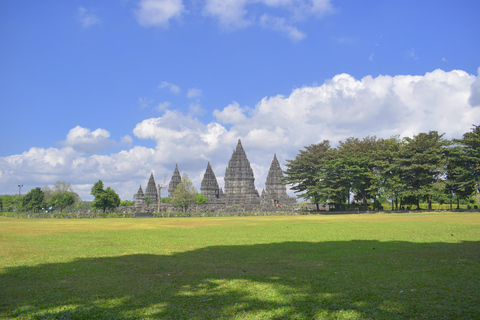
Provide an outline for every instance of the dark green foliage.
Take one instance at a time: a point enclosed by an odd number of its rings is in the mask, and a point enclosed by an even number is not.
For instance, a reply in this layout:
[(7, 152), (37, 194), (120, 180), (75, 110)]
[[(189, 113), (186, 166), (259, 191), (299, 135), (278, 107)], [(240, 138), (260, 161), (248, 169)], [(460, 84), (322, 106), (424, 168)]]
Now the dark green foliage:
[(45, 199), (45, 195), (39, 186), (38, 188), (32, 189), (24, 196), (25, 209), (28, 211), (37, 212), (39, 211), (46, 206)]
[(291, 188), (297, 193), (302, 193), (300, 196), (304, 198), (309, 199), (318, 206), (321, 201), (326, 201), (325, 190), (319, 186), (320, 178), (318, 178), (318, 171), (322, 166), (327, 154), (330, 149), (330, 145), (329, 141), (325, 140), (323, 142), (305, 147), (305, 150), (300, 150), (299, 153), (294, 160), (287, 160), (285, 175), (285, 181), (293, 186)]
[(99, 181), (95, 183), (91, 190), (91, 193), (95, 198), (91, 205), (94, 210), (102, 210), (104, 214), (107, 209), (113, 210), (120, 205), (120, 198), (114, 190), (109, 187), (105, 190), (103, 188), (103, 183), (100, 179)]
[(19, 201), (19, 197), (18, 196), (10, 195), (2, 195), (4, 196), (0, 196), (0, 206), (1, 212), (13, 212), (18, 206)]
[(145, 203), (148, 205), (152, 204), (152, 200), (148, 197), (145, 197)]
[(408, 200), (408, 204), (415, 204), (418, 208), (421, 199), (425, 200), (429, 205), (430, 210), (433, 197), (442, 192), (435, 184), (440, 181), (444, 173), (445, 159), (444, 155), (445, 147), (450, 143), (443, 138), (443, 134), (441, 135), (434, 131), (427, 133), (421, 133), (410, 138), (408, 137), (404, 138), (405, 143), (403, 147), (395, 160), (398, 164), (400, 168), (400, 173), (405, 186), (401, 193), (402, 197)]
[(329, 204), (332, 209), (344, 210), (351, 206), (350, 201), (352, 195), (356, 205), (367, 209), (372, 202), (376, 208), (380, 207), (379, 198), (388, 199), (392, 204), (392, 209), (399, 209), (399, 203), (403, 208), (415, 205), (418, 210), (422, 201), (428, 203), (428, 209), (432, 209), (432, 202), (435, 200), (440, 203), (447, 201), (445, 194), (449, 194), (450, 200), (455, 196), (458, 204), (461, 200), (470, 199), (478, 186), (480, 178), (480, 127), (475, 125), (471, 132), (464, 134), (463, 139), (454, 140), (455, 146), (436, 131), (432, 131), (405, 138), (401, 141), (396, 136), (389, 139), (378, 139), (374, 137), (367, 137), (363, 139), (351, 138), (339, 142), (338, 148), (330, 148), (328, 141), (307, 147), (299, 152), (295, 160), (287, 160), (285, 181), (290, 184), (295, 192), (301, 193), (299, 196), (310, 200), (315, 203), (324, 202)]

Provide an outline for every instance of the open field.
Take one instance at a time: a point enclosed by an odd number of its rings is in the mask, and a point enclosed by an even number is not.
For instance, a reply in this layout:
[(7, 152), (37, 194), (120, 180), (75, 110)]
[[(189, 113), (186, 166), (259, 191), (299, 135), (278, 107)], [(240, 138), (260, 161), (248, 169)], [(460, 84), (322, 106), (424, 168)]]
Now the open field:
[(407, 319), (480, 319), (480, 213), (410, 213), (406, 214), (386, 214), (204, 218), (40, 220), (0, 218), (0, 318), (19, 319), (136, 319), (140, 318), (177, 319)]

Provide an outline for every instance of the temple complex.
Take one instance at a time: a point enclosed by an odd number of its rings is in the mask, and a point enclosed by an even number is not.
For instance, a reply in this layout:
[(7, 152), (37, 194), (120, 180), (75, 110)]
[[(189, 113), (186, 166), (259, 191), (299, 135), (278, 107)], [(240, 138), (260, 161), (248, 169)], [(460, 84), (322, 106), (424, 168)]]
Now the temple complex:
[[(254, 174), (249, 161), (240, 140), (239, 139), (237, 145), (232, 155), (225, 172), (225, 191), (219, 188), (218, 182), (209, 162), (208, 164), (201, 184), (200, 193), (207, 197), (205, 204), (199, 206), (205, 206), (204, 210), (217, 211), (228, 210), (233, 207), (241, 205), (249, 210), (266, 210), (296, 203), (296, 198), (288, 196), (286, 192), (286, 187), (283, 181), (283, 173), (276, 156), (274, 155), (268, 174), (264, 189), (260, 197), (256, 189), (254, 183), (255, 179)], [(152, 172), (144, 195), (141, 186), (135, 196), (135, 208), (138, 210), (145, 210), (145, 197), (151, 198), (153, 205), (159, 201), (154, 179)], [(173, 193), (178, 185), (181, 181), (181, 176), (177, 164), (169, 184), (168, 193), (169, 197), (172, 197)], [(169, 208), (163, 208), (165, 211)], [(169, 205), (163, 204), (164, 207)], [(160, 211), (160, 205), (158, 207)]]

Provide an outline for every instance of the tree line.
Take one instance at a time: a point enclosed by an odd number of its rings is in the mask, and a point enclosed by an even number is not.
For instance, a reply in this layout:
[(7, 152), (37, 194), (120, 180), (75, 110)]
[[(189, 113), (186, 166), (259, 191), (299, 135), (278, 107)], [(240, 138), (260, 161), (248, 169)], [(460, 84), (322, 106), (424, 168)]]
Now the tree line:
[(366, 210), (371, 203), (376, 210), (380, 207), (382, 200), (388, 201), (395, 210), (415, 205), (419, 209), (421, 201), (428, 203), (428, 208), (432, 210), (432, 201), (450, 202), (450, 208), (455, 200), (458, 208), (461, 200), (470, 200), (479, 191), (480, 173), (480, 126), (475, 126), (460, 139), (446, 140), (443, 135), (434, 130), (401, 139), (397, 136), (385, 139), (368, 136), (362, 139), (352, 137), (340, 142), (334, 149), (327, 140), (303, 148), (293, 160), (287, 160), (284, 180), (301, 197), (308, 199), (317, 205), (317, 211), (320, 203), (326, 203), (335, 210), (344, 210), (354, 205), (362, 207)]
[[(79, 209), (88, 210), (98, 210), (104, 213), (108, 210), (113, 210), (119, 206), (133, 206), (135, 201), (127, 200), (121, 200), (118, 194), (110, 187), (104, 188), (103, 180), (99, 180), (92, 186), (90, 194), (94, 196), (94, 200), (91, 202), (82, 201), (78, 194), (73, 191), (71, 183), (63, 181), (57, 181), (53, 187), (47, 186), (34, 188), (24, 195), (6, 195), (0, 196), (0, 212), (19, 212), (23, 211), (36, 213), (41, 212), (49, 212), (58, 211), (62, 212), (66, 209), (74, 211)], [(193, 184), (188, 175), (184, 174), (181, 181), (171, 197), (165, 197), (160, 200), (164, 203), (168, 203), (185, 211), (191, 204), (201, 204), (206, 201), (206, 197), (197, 192)], [(146, 200), (147, 204), (153, 203), (148, 197)]]

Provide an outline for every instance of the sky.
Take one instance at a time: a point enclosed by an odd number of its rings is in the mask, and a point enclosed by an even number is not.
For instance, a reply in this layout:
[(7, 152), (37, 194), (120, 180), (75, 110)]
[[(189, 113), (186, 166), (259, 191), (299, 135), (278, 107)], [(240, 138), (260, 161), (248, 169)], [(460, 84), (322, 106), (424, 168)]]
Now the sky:
[(45, 1), (3, 0), (0, 4), (0, 194), (18, 194), (18, 184), (24, 184), (21, 193), (60, 181), (70, 182), (83, 200), (93, 200), (89, 190), (98, 179), (118, 192), (122, 200), (131, 200), (141, 184), (144, 190), (152, 171), (158, 184), (168, 183), (176, 164), (181, 172), (189, 175), (198, 191), (209, 161), (221, 187), (228, 162), (239, 138), (254, 170), (256, 187), (261, 193), (274, 153), (285, 170), (286, 160), (294, 158), (303, 147), (329, 139), (334, 146), (347, 138), (407, 136), (434, 130), (444, 133), (446, 138), (459, 138), (480, 122), (480, 18), (480, 2), (475, 0), (390, 0), (343, 1), (338, 0), (165, 0)]

